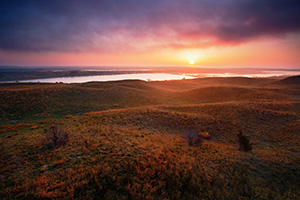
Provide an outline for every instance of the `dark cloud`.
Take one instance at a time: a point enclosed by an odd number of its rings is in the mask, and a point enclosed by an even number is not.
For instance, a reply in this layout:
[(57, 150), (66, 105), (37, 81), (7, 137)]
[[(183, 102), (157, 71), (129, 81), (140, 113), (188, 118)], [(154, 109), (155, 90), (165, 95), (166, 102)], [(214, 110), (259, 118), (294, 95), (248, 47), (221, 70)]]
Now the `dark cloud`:
[(216, 34), (220, 39), (224, 40), (241, 41), (260, 36), (270, 35), (272, 36), (276, 36), (288, 33), (300, 31), (300, 2), (296, 0), (283, 1), (281, 0), (264, 0), (260, 1), (241, 1), (239, 5), (234, 5), (228, 9), (230, 11), (224, 14), (225, 23), (221, 24), (218, 28)]
[[(157, 45), (165, 46), (169, 43), (172, 48), (176, 48), (209, 46), (224, 44), (235, 44), (258, 38), (262, 36), (280, 36), (290, 33), (298, 33), (300, 29), (300, 2), (296, 0), (205, 0), (126, 0), (81, 0), (67, 0), (63, 1), (59, 0), (44, 1), (38, 0), (12, 0), (0, 2), (0, 49), (16, 51), (84, 51), (91, 50), (108, 51), (123, 47), (135, 47), (140, 45), (139, 43), (150, 40)], [(206, 41), (208, 37), (212, 41)]]

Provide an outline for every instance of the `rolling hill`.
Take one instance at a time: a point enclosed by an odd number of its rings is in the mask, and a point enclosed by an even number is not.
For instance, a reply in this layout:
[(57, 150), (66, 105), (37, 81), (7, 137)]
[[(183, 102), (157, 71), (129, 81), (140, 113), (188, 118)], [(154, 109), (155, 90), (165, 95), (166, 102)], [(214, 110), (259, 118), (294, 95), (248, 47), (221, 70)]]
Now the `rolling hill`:
[[(137, 81), (95, 82), (80, 84), (0, 84), (0, 152), (0, 196), (4, 199), (297, 199), (300, 195), (299, 173), (300, 165), (300, 114), (299, 89), (285, 85), (274, 85), (274, 79), (221, 78), (208, 78), (191, 80), (152, 82)], [(52, 127), (61, 127), (64, 132), (68, 133), (68, 143), (60, 146), (46, 146), (45, 137)], [(237, 135), (240, 131), (248, 136), (253, 145), (253, 150), (249, 152), (239, 151)], [(199, 143), (192, 145), (188, 142), (190, 136), (203, 132), (210, 134), (210, 139), (201, 139)]]

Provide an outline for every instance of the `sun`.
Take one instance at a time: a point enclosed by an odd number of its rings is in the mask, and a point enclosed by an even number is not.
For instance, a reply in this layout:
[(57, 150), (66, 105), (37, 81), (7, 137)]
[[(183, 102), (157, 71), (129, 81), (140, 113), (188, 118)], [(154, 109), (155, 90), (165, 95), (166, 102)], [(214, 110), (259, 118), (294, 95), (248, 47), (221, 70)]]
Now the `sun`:
[(192, 65), (196, 62), (194, 60), (190, 60), (189, 63), (191, 65)]

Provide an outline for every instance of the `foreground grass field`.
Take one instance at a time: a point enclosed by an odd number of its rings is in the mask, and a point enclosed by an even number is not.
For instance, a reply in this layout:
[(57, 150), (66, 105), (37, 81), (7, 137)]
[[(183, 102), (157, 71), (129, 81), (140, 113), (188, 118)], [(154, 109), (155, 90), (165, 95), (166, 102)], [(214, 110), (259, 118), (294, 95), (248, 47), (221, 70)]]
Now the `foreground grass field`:
[[(77, 84), (0, 84), (0, 115), (1, 119), (0, 132), (0, 196), (4, 199), (299, 199), (300, 195), (300, 115), (300, 96), (299, 79), (293, 82), (277, 81), (269, 79), (221, 78), (209, 78), (205, 79), (157, 82), (129, 81)], [(65, 145), (51, 148), (45, 144), (45, 132), (54, 124), (60, 126), (69, 133), (69, 142)], [(238, 151), (237, 135), (241, 130), (253, 143), (253, 150), (249, 152)], [(186, 135), (199, 132), (207, 132), (212, 136), (209, 140), (204, 139), (197, 145), (189, 145)]]

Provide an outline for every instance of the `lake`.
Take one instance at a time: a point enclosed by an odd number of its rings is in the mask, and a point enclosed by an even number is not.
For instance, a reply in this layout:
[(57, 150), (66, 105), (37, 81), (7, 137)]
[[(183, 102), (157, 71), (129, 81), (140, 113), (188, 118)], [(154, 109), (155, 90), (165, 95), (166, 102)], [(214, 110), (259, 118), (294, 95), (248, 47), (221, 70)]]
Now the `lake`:
[[(52, 83), (60, 82), (67, 83), (81, 83), (94, 81), (98, 81), (102, 82), (107, 81), (131, 80), (135, 80), (154, 81), (177, 80), (185, 79), (189, 79), (198, 78), (194, 76), (182, 75), (178, 74), (158, 73), (139, 73), (137, 74), (127, 74), (107, 75), (86, 76), (68, 77), (64, 77), (48, 78), (42, 79), (26, 80), (22, 80), (18, 82), (31, 82)], [(12, 81), (10, 82), (14, 82), (16, 81)]]
[[(153, 73), (147, 72), (117, 74), (101, 75), (78, 76), (47, 78), (36, 79), (24, 80), (20, 80), (17, 82), (22, 82), (24, 83), (29, 82), (52, 83), (60, 82), (67, 83), (82, 83), (95, 81), (100, 82), (112, 81), (129, 80), (133, 80), (156, 81), (174, 80), (191, 79), (197, 78), (216, 77), (236, 77), (259, 78), (281, 78), (298, 75), (300, 74), (300, 70), (279, 70), (261, 71), (253, 69), (253, 71), (247, 72), (224, 72), (218, 71), (213, 73), (212, 70), (209, 72), (197, 72), (193, 73), (189, 72), (185, 73), (169, 73), (157, 72)], [(13, 83), (17, 81), (15, 81), (0, 81), (0, 83)]]

